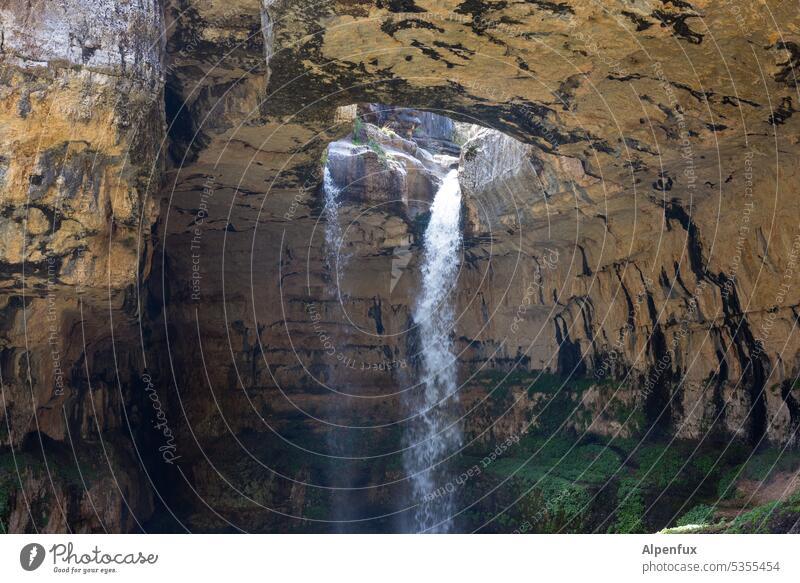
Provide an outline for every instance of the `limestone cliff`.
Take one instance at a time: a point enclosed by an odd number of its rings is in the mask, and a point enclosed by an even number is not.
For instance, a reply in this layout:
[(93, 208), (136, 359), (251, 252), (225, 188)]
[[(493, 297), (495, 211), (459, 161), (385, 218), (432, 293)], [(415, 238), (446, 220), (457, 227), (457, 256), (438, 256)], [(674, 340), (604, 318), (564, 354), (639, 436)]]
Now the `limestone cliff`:
[[(0, 276), (3, 469), (23, 455), (33, 458), (22, 479), (3, 480), (0, 515), (10, 530), (286, 529), (326, 530), (328, 494), (319, 464), (334, 422), (353, 426), (340, 440), (377, 463), (352, 462), (356, 485), (390, 484), (361, 496), (365, 514), (389, 509), (403, 479), (393, 460), (404, 411), (399, 389), (413, 377), (417, 344), (411, 324), (425, 206), (439, 182), (434, 155), (457, 155), (464, 202), (465, 256), (454, 288), (459, 316), (456, 331), (468, 437), (493, 446), (532, 428), (604, 436), (717, 440), (743, 447), (796, 445), (800, 413), (797, 265), (799, 241), (797, 74), (800, 19), (790, 3), (646, 0), (544, 2), (289, 0), (8, 1), (0, 2)], [(328, 163), (350, 193), (340, 212), (347, 263), (338, 282), (327, 259), (322, 181)], [(104, 463), (92, 476), (73, 475), (75, 443)], [(498, 492), (481, 512), (493, 513), (514, 500)], [(331, 393), (323, 383), (349, 387), (354, 396)], [(670, 520), (641, 510), (650, 527)]]

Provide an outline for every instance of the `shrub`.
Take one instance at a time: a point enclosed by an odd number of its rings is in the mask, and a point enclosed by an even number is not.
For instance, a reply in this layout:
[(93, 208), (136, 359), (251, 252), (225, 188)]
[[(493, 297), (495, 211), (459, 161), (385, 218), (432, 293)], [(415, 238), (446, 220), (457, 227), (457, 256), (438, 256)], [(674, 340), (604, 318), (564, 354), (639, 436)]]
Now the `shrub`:
[(714, 515), (715, 507), (703, 504), (700, 504), (695, 506), (679, 519), (676, 524), (677, 526), (698, 525), (709, 524), (712, 520)]
[(391, 138), (399, 138), (400, 136), (393, 130), (387, 126), (380, 127), (380, 131), (387, 136)]
[(769, 531), (767, 524), (770, 518), (775, 515), (781, 504), (781, 501), (775, 501), (757, 507), (750, 511), (740, 515), (735, 518), (726, 531), (729, 533), (748, 534), (759, 533), (768, 533)]
[(363, 129), (363, 124), (362, 120), (357, 116), (354, 121), (353, 136), (352, 140), (354, 144), (361, 144), (361, 136)]
[(624, 478), (620, 483), (617, 494), (618, 506), (616, 513), (616, 519), (613, 525), (609, 529), (609, 533), (617, 533), (624, 534), (644, 532), (644, 525), (643, 521), (644, 513), (644, 503), (641, 490), (636, 486), (637, 480), (630, 478)]
[(464, 160), (470, 161), (474, 159), (477, 155), (478, 151), (478, 144), (474, 142), (470, 142), (465, 145), (464, 150)]

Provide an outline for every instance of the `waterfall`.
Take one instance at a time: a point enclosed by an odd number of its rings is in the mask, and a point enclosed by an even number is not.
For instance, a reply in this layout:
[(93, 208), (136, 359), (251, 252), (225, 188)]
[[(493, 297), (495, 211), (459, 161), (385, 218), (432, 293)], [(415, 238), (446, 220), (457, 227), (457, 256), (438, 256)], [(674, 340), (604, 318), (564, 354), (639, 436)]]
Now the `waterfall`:
[[(357, 517), (360, 512), (360, 502), (357, 491), (351, 490), (356, 484), (355, 468), (353, 463), (345, 458), (352, 455), (350, 429), (343, 427), (329, 427), (326, 436), (329, 457), (326, 465), (327, 485), (338, 489), (330, 491), (331, 516), (327, 517), (335, 521), (330, 525), (333, 531), (339, 533), (347, 532), (353, 527), (346, 521)], [(342, 245), (344, 234), (340, 220), (341, 201), (340, 199), (341, 189), (336, 186), (327, 163), (323, 171), (323, 186), (325, 227), (324, 234), (324, 253), (330, 276), (327, 292), (332, 302), (326, 303), (327, 319), (331, 321), (342, 316), (339, 311), (339, 276), (344, 268), (347, 260), (347, 255), (342, 253)], [(325, 384), (330, 393), (328, 399), (327, 419), (333, 423), (341, 423), (350, 403), (348, 398), (336, 392), (353, 390), (342, 379), (335, 359), (328, 362)], [(335, 346), (340, 346), (346, 342), (339, 327), (335, 324), (326, 329)]]
[(339, 211), (340, 203), (339, 198), (340, 190), (335, 184), (328, 166), (326, 163), (323, 174), (324, 211), (325, 219), (325, 243), (327, 260), (331, 273), (331, 286), (335, 290), (337, 281), (337, 276), (346, 258), (341, 253), (341, 246), (343, 238), (343, 234), (339, 219)]
[(454, 307), (450, 295), (455, 286), (458, 271), (461, 240), (460, 218), (461, 196), (457, 170), (452, 170), (447, 174), (433, 201), (430, 220), (424, 235), (424, 247), (421, 291), (413, 312), (413, 319), (418, 329), (422, 379), (422, 393), (418, 403), (418, 415), (410, 429), (411, 443), (415, 444), (405, 455), (406, 469), (411, 474), (412, 494), (417, 505), (415, 509), (415, 531), (446, 532), (450, 530), (453, 505), (453, 485), (447, 482), (447, 475), (439, 461), (461, 443), (461, 433), (452, 404), (457, 400), (457, 363), (451, 338), (454, 316)]
[(262, 0), (260, 12), (261, 18), (261, 27), (263, 39), (265, 64), (266, 64), (265, 81), (268, 87), (271, 74), (270, 62), (274, 54), (274, 18), (270, 10), (276, 0)]

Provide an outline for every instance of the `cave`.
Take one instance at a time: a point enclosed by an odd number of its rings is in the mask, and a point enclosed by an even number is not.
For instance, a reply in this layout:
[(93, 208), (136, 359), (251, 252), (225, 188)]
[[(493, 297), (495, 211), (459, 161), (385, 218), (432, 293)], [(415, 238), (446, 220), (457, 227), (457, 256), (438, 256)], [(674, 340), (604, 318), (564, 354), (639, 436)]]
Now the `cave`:
[[(0, 531), (20, 533), (234, 533), (545, 533), (798, 532), (800, 516), (790, 478), (799, 471), (800, 385), (797, 157), (797, 14), (784, 2), (766, 2), (777, 17), (767, 28), (760, 8), (732, 12), (725, 3), (654, 2), (415, 2), (154, 0), (137, 4), (95, 0), (113, 19), (73, 1), (37, 2), (34, 16), (20, 2), (1, 6), (4, 109), (0, 112), (0, 277), (0, 376), (3, 398), (0, 428)], [(718, 47), (737, 57), (731, 68)]]

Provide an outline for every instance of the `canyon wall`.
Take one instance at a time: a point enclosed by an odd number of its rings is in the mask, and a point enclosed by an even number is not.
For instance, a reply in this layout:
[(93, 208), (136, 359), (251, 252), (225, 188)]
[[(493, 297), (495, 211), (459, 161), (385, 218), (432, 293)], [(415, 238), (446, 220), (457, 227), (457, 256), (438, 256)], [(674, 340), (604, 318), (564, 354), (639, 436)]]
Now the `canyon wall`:
[[(88, 511), (95, 497), (74, 478), (41, 470), (10, 498), (12, 529), (135, 530), (150, 519), (161, 492), (195, 529), (250, 529), (302, 524), (321, 478), (298, 469), (293, 456), (320, 453), (332, 419), (356, 426), (347, 438), (387, 463), (375, 472), (393, 475), (391, 448), (403, 407), (398, 390), (414, 375), (416, 342), (409, 318), (418, 281), (420, 223), (413, 213), (365, 195), (342, 206), (347, 262), (339, 290), (326, 257), (321, 186), (327, 145), (353, 133), (354, 117), (340, 106), (374, 103), (420, 110), (483, 127), (460, 148), (466, 252), (455, 287), (457, 306), (456, 334), (470, 438), (502, 440), (534, 423), (538, 396), (517, 390), (508, 408), (487, 408), (499, 395), (477, 378), (488, 370), (536, 371), (608, 385), (634, 412), (621, 420), (607, 414), (608, 387), (590, 389), (582, 404), (591, 414), (579, 431), (667, 434), (697, 440), (718, 433), (752, 444), (795, 444), (798, 423), (797, 236), (798, 19), (791, 6), (781, 2), (675, 1), (549, 2), (176, 0), (131, 4), (101, 1), (46, 3), (37, 12), (16, 1), (2, 4), (2, 215), (3, 445), (40, 457), (51, 449), (71, 467), (71, 439), (107, 456), (114, 475), (96, 477), (110, 508), (127, 508), (101, 521)], [(68, 501), (35, 516), (21, 492)], [(373, 170), (383, 167), (380, 150), (360, 152)], [(350, 387), (359, 397), (333, 394), (324, 383)], [(368, 493), (379, 507), (392, 497), (390, 489)]]
[(153, 510), (153, 496), (140, 463), (141, 455), (132, 447), (131, 428), (148, 420), (140, 375), (144, 365), (136, 349), (140, 336), (137, 287), (149, 276), (153, 239), (150, 228), (156, 220), (163, 169), (160, 153), (165, 135), (163, 96), (163, 10), (158, 1), (127, 3), (98, 0), (90, 2), (3, 2), (0, 6), (2, 37), (0, 136), (1, 239), (0, 243), (2, 328), (0, 367), (2, 383), (3, 528), (12, 531), (133, 531)]

